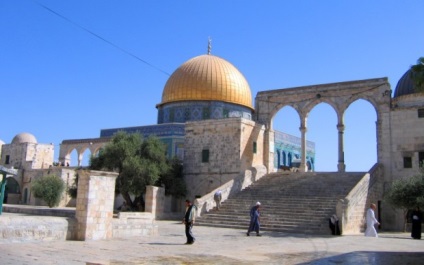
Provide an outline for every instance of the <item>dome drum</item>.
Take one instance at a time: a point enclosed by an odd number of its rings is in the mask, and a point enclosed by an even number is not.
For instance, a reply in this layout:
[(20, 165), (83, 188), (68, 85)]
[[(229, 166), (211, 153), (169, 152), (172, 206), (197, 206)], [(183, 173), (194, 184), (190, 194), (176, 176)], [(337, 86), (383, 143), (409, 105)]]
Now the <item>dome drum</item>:
[(182, 123), (189, 121), (196, 121), (210, 119), (220, 119), (232, 117), (240, 117), (251, 120), (252, 118), (252, 113), (251, 109), (246, 107), (229, 103), (216, 101), (189, 101), (185, 102), (178, 102), (166, 104), (166, 105), (159, 108), (158, 113), (158, 124), (175, 122)]

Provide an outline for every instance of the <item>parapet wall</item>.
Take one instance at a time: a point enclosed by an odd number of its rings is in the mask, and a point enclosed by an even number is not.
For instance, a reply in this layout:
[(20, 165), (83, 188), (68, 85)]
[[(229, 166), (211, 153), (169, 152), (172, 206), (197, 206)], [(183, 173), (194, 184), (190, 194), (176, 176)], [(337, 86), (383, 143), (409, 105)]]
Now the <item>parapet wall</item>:
[[(8, 216), (0, 215), (0, 240), (19, 241), (68, 240), (100, 240), (109, 239), (115, 237), (125, 237), (157, 234), (157, 226), (155, 222), (156, 212), (148, 213), (124, 213), (114, 216), (113, 211), (115, 180), (118, 174), (111, 172), (82, 170), (78, 171), (79, 177), (78, 186), (77, 203), (73, 217), (37, 216), (33, 214), (41, 215), (46, 214), (54, 215), (69, 216), (71, 210), (55, 209), (57, 208), (47, 209), (44, 207), (33, 207), (23, 206), (13, 211), (21, 214), (13, 215), (9, 214)], [(160, 189), (156, 189), (152, 188), (147, 190), (150, 205), (149, 209), (163, 209), (163, 200), (158, 200), (156, 195), (165, 193)], [(26, 211), (35, 216), (27, 216), (22, 214)], [(5, 207), (12, 211), (14, 207)]]
[[(54, 241), (77, 240), (77, 220), (75, 217), (75, 208), (64, 209), (58, 208), (45, 209), (43, 206), (25, 206), (17, 205), (15, 206), (7, 205), (3, 208), (4, 212), (0, 217), (0, 244), (5, 243), (40, 241)], [(122, 212), (113, 216), (111, 224), (112, 230), (112, 238), (125, 238), (154, 235), (158, 235), (158, 226), (152, 213), (140, 212)], [(66, 216), (71, 215), (74, 217), (64, 217), (64, 212)]]

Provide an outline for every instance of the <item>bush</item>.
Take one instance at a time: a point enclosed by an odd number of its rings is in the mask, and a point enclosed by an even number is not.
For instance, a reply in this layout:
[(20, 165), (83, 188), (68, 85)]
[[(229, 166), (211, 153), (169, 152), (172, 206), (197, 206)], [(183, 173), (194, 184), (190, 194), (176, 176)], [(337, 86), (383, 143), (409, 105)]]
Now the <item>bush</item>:
[(31, 188), (35, 198), (39, 198), (45, 201), (50, 208), (57, 206), (60, 202), (62, 194), (65, 188), (65, 184), (63, 180), (59, 177), (54, 175), (47, 175), (35, 180)]

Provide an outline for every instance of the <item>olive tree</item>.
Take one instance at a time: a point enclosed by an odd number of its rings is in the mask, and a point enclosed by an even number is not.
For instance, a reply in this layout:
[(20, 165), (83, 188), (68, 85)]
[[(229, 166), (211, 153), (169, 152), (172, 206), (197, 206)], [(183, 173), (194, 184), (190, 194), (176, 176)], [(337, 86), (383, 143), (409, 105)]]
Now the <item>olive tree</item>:
[(31, 187), (34, 197), (39, 198), (46, 202), (50, 208), (57, 206), (60, 202), (63, 193), (65, 189), (65, 184), (63, 180), (59, 177), (55, 175), (47, 175), (39, 178), (34, 181)]
[(182, 161), (175, 157), (169, 160), (170, 170), (164, 174), (160, 176), (160, 177), (156, 184), (159, 186), (165, 186), (165, 195), (171, 195), (177, 198), (185, 197), (187, 191), (185, 181), (183, 177), (183, 165)]
[(121, 131), (114, 135), (109, 143), (99, 152), (98, 156), (92, 157), (90, 161), (90, 169), (97, 170), (107, 170), (119, 173), (116, 182), (116, 188), (115, 192), (122, 195), (128, 206), (134, 209), (143, 210), (145, 203), (143, 197), (147, 185), (154, 185), (158, 180), (160, 176), (168, 172), (169, 168), (166, 156), (166, 145), (159, 140), (156, 136), (151, 136), (144, 140), (140, 134), (129, 134)]
[(416, 207), (424, 208), (424, 170), (422, 169), (420, 175), (415, 176), (407, 178), (403, 178), (393, 181), (391, 186), (387, 192), (386, 192), (384, 197), (387, 202), (396, 208), (402, 209), (404, 214), (405, 220), (406, 222), (407, 214), (408, 210), (413, 209)]

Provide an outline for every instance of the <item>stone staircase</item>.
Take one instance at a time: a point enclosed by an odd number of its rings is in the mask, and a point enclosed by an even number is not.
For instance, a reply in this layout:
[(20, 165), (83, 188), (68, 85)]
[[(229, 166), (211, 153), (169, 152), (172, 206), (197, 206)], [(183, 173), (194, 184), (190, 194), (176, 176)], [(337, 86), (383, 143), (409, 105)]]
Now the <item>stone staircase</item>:
[(365, 172), (345, 173), (317, 173), (313, 172), (297, 173), (275, 173), (269, 174), (237, 194), (223, 202), (220, 211), (212, 210), (196, 219), (196, 225), (242, 229), (247, 230), (250, 220), (249, 213), (250, 209), (257, 201), (261, 202), (261, 231), (275, 231), (291, 233), (322, 234), (330, 234), (328, 219), (336, 210), (336, 205), (339, 199), (343, 199), (365, 174)]

